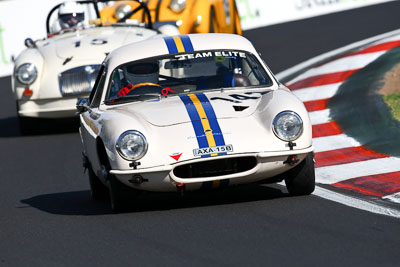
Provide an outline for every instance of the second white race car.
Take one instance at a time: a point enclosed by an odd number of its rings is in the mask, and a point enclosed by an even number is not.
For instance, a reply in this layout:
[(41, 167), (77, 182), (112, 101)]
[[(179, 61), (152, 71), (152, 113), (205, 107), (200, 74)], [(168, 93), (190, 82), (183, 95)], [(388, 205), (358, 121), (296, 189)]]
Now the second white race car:
[(25, 43), (27, 48), (16, 58), (14, 72), (12, 76), (12, 89), (16, 100), (19, 120), (22, 133), (28, 133), (35, 125), (31, 118), (62, 118), (75, 116), (75, 104), (78, 97), (88, 96), (97, 76), (101, 64), (106, 56), (114, 49), (130, 43), (147, 39), (166, 33), (179, 34), (178, 28), (169, 25), (153, 30), (150, 14), (146, 5), (140, 1), (132, 1), (140, 4), (136, 12), (143, 11), (144, 17), (143, 22), (137, 21), (130, 21), (126, 23), (104, 24), (100, 22), (100, 8), (114, 2), (102, 0), (97, 1), (91, 0), (89, 1), (69, 1), (55, 6), (49, 13), (46, 25), (48, 36), (41, 40), (34, 41), (28, 38)]
[(250, 42), (241, 36), (226, 34), (195, 34), (151, 39), (126, 46), (113, 51), (105, 60), (89, 99), (81, 99), (77, 105), (80, 114), (81, 134), (84, 150), (84, 164), (88, 169), (93, 199), (104, 198), (110, 191), (112, 208), (119, 211), (125, 204), (125, 197), (134, 195), (139, 191), (176, 192), (180, 193), (205, 188), (217, 188), (262, 181), (271, 182), (285, 181), (290, 195), (304, 195), (313, 192), (315, 184), (311, 123), (306, 109), (301, 101), (275, 79)]

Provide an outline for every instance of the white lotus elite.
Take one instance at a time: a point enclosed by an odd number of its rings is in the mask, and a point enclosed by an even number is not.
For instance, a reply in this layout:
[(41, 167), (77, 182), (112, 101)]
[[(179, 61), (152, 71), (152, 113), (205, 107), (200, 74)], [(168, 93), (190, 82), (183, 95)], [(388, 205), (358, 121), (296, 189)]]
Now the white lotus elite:
[(17, 102), (18, 116), (20, 120), (21, 132), (29, 132), (31, 128), (35, 126), (31, 118), (52, 118), (73, 117), (76, 111), (75, 106), (77, 97), (88, 96), (97, 76), (100, 66), (107, 54), (113, 50), (126, 44), (151, 38), (164, 33), (179, 34), (178, 28), (171, 29), (171, 25), (161, 27), (156, 30), (152, 28), (150, 14), (146, 5), (140, 1), (140, 8), (131, 13), (144, 11), (146, 24), (135, 21), (103, 25), (100, 21), (100, 13), (101, 7), (107, 5), (109, 1), (100, 0), (96, 1), (87, 1), (65, 2), (54, 7), (50, 12), (47, 18), (47, 29), (48, 37), (34, 42), (29, 38), (25, 41), (26, 49), (17, 57), (12, 81), (12, 89)]
[(135, 43), (115, 50), (104, 61), (89, 99), (80, 99), (77, 104), (81, 125), (80, 132), (84, 149), (84, 165), (88, 168), (92, 197), (98, 199), (105, 197), (109, 188), (113, 210), (121, 210), (128, 195), (134, 196), (139, 190), (163, 192), (175, 191), (180, 193), (205, 188), (217, 188), (261, 181), (274, 182), (285, 180), (289, 193), (295, 195), (311, 194), (315, 185), (311, 123), (308, 114), (302, 102), (275, 79), (250, 42), (241, 36), (226, 34), (195, 34), (160, 38)]

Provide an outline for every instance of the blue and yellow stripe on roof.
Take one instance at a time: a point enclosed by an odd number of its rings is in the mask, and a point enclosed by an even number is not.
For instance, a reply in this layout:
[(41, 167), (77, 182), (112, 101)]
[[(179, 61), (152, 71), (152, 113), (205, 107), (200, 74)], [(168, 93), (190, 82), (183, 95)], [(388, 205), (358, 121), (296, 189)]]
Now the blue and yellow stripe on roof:
[[(198, 142), (199, 148), (205, 148), (225, 145), (225, 143), (223, 135), (213, 108), (210, 102), (204, 93), (197, 93), (195, 94), (181, 95), (180, 97), (185, 106), (192, 123), (195, 133)], [(217, 153), (209, 155), (203, 155), (200, 157), (206, 157), (222, 155), (226, 155), (228, 153), (224, 152), (222, 153)]]
[(193, 52), (194, 50), (192, 43), (189, 36), (187, 35), (179, 35), (177, 36), (172, 36), (164, 37), (164, 40), (168, 48), (170, 54), (180, 53), (185, 52)]

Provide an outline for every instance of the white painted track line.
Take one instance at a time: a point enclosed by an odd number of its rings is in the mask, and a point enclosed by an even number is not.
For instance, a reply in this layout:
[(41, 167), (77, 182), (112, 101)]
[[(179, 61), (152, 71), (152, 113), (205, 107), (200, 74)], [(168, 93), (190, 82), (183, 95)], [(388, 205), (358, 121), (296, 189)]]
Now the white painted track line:
[(395, 35), (391, 37), (382, 39), (382, 40), (377, 41), (370, 44), (369, 46), (373, 46), (389, 42), (395, 41), (399, 41), (400, 39), (398, 34), (396, 35)]
[(321, 124), (331, 122), (330, 111), (329, 109), (324, 109), (324, 110), (309, 112), (310, 119), (313, 126), (314, 125)]
[(400, 218), (400, 211), (386, 207), (381, 206), (367, 201), (358, 199), (353, 197), (346, 196), (320, 187), (316, 186), (315, 190), (312, 194), (322, 198), (337, 202), (347, 206), (367, 211), (372, 212), (378, 214), (385, 215), (397, 218)]
[(370, 45), (375, 42), (375, 44), (386, 42), (388, 39), (385, 38), (391, 38), (390, 40), (394, 40), (399, 39), (400, 29), (379, 35), (357, 42), (350, 44), (332, 51), (330, 51), (319, 56), (310, 59), (304, 62), (294, 66), (290, 68), (275, 75), (279, 81), (284, 78), (294, 74), (297, 72), (307, 68), (313, 65), (326, 60), (333, 57), (359, 47)]
[(349, 70), (359, 69), (364, 67), (385, 53), (387, 51), (381, 51), (377, 52), (371, 53), (351, 56), (338, 59), (312, 69), (308, 70), (286, 84), (291, 84), (298, 81), (309, 78), (310, 77), (338, 72), (351, 71)]
[(400, 192), (397, 192), (397, 193), (383, 197), (383, 199), (391, 201), (391, 202), (400, 203)]
[(354, 178), (367, 176), (387, 173), (400, 171), (400, 158), (393, 157), (374, 159), (365, 161), (355, 162), (345, 164), (315, 168), (316, 180), (317, 182), (323, 184), (332, 184), (346, 180)]
[(315, 153), (329, 151), (350, 147), (356, 147), (361, 146), (361, 144), (353, 138), (348, 136), (344, 134), (340, 134), (338, 135), (328, 136), (313, 138), (313, 144), (315, 148)]
[(333, 97), (336, 93), (342, 82), (338, 83), (336, 83), (327, 85), (311, 87), (297, 90), (293, 90), (292, 92), (304, 102), (312, 101), (317, 100), (329, 98)]

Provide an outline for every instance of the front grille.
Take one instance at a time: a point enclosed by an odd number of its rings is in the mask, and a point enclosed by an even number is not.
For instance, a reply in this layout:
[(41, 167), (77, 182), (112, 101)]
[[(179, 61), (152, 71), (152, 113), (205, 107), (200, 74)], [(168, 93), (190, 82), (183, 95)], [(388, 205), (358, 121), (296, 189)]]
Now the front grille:
[(87, 66), (82, 66), (65, 71), (59, 75), (59, 83), (61, 94), (64, 96), (75, 96), (80, 95), (89, 94), (93, 87), (99, 70), (101, 65), (85, 65)]
[(179, 178), (199, 178), (214, 177), (233, 174), (247, 171), (255, 167), (257, 163), (256, 157), (239, 157), (237, 158), (231, 158), (211, 160), (178, 166), (173, 171), (174, 175)]

